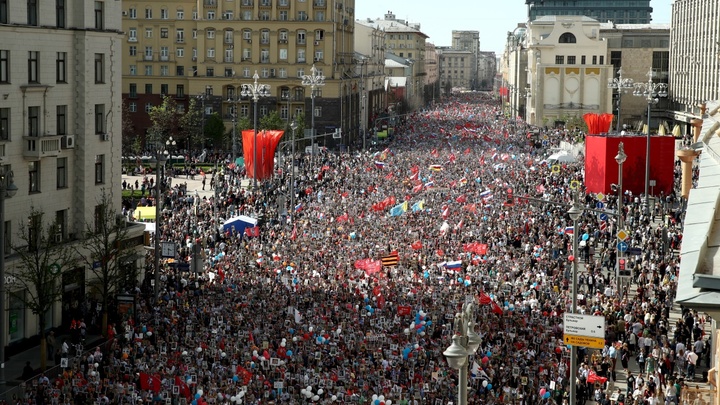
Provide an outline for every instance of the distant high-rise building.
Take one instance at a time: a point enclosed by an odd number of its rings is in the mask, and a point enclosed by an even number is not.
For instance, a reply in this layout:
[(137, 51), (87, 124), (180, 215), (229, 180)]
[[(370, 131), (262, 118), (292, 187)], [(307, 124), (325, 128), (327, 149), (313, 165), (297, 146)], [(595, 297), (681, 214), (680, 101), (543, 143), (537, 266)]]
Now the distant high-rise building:
[(452, 30), (452, 49), (460, 51), (470, 51), (473, 57), (472, 66), (470, 73), (470, 79), (469, 88), (474, 90), (478, 88), (478, 67), (480, 51), (480, 42), (479, 31), (466, 31)]
[(528, 7), (528, 12), (529, 20), (533, 21), (542, 16), (587, 16), (602, 22), (610, 21), (619, 24), (646, 24), (651, 22), (651, 14), (653, 10), (650, 6), (650, 0), (623, 1), (609, 0), (577, 0), (573, 1), (561, 0), (525, 0)]

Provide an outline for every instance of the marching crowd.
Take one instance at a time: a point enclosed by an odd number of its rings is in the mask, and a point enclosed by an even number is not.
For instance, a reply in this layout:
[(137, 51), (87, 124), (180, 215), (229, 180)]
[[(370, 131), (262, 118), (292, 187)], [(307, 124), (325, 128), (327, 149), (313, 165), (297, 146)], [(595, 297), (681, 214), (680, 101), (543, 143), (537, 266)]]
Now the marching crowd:
[[(193, 244), (200, 244), (204, 269), (198, 274), (168, 263), (162, 267), (159, 300), (154, 300), (151, 265), (145, 282), (136, 288), (136, 313), (112, 326), (108, 342), (96, 351), (77, 358), (57, 377), (44, 380), (26, 392), (26, 403), (38, 403), (299, 404), (303, 403), (418, 404), (443, 405), (456, 402), (458, 378), (442, 356), (454, 333), (453, 319), (465, 303), (476, 303), (477, 332), (483, 340), (476, 354), (471, 356), (469, 404), (566, 404), (569, 383), (577, 383), (579, 399), (602, 403), (677, 403), (684, 378), (695, 378), (694, 363), (709, 359), (702, 315), (686, 310), (675, 325), (669, 319), (679, 269), (680, 219), (672, 199), (659, 201), (645, 214), (637, 195), (623, 194), (629, 246), (641, 248), (642, 254), (628, 260), (633, 273), (632, 294), (615, 279), (615, 221), (602, 222), (595, 212), (584, 211), (574, 232), (582, 239), (580, 252), (573, 252), (567, 211), (576, 193), (584, 206), (594, 207), (599, 200), (583, 189), (583, 161), (553, 166), (544, 161), (547, 149), (562, 139), (581, 135), (568, 129), (533, 131), (519, 120), (507, 120), (496, 102), (476, 94), (457, 95), (432, 108), (414, 113), (396, 124), (394, 139), (383, 150), (286, 159), (274, 178), (255, 191), (241, 187), (241, 169), (225, 165), (212, 179), (217, 198), (197, 198), (176, 178), (164, 195), (160, 240), (177, 242), (180, 262), (190, 260)], [(580, 261), (578, 309), (583, 313), (606, 316), (606, 347), (602, 350), (580, 349), (579, 370), (569, 371), (569, 350), (563, 342), (563, 315), (571, 306), (571, 259)], [(642, 374), (633, 376), (625, 393), (605, 389), (621, 367), (627, 372), (631, 361), (641, 365)], [(223, 228), (224, 221), (239, 214), (262, 219), (255, 233)], [(291, 170), (295, 170), (295, 206), (287, 196)], [(617, 195), (603, 196), (607, 207), (615, 207)]]

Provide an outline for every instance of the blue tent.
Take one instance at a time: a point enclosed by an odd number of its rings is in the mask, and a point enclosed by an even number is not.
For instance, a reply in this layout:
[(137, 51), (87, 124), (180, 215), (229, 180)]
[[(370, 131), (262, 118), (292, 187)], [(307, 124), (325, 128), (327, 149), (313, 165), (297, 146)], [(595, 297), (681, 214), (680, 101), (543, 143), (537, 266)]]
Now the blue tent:
[(223, 231), (226, 232), (233, 230), (233, 229), (240, 234), (244, 234), (246, 228), (251, 228), (256, 226), (258, 222), (257, 219), (247, 216), (242, 215), (235, 217), (231, 218), (225, 221), (223, 225)]

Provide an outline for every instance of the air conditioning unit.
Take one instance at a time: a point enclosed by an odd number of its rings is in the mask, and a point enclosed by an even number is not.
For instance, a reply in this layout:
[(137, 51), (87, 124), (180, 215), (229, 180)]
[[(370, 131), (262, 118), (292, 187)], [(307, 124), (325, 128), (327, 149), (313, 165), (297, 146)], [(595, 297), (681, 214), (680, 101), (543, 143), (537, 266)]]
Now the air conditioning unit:
[(123, 11), (122, 14), (123, 16), (127, 16), (128, 14), (128, 12), (127, 11)]
[(318, 41), (314, 41), (314, 45), (316, 46), (320, 45), (320, 42)]
[(61, 138), (61, 148), (64, 149), (71, 149), (75, 147), (75, 139), (74, 135), (66, 135)]
[(252, 43), (252, 39), (246, 39), (247, 44), (248, 43)]
[(194, 55), (192, 58), (192, 61), (196, 61), (197, 59), (196, 55), (195, 57)]
[(102, 141), (109, 141), (110, 137), (111, 136), (107, 133), (104, 133), (100, 135), (100, 137)]

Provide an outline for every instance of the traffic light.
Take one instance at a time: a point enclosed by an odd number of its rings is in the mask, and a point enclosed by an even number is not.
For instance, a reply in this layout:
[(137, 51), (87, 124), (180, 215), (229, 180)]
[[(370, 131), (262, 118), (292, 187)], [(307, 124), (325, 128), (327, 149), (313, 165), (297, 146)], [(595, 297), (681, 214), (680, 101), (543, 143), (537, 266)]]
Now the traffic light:
[(619, 258), (618, 261), (618, 265), (619, 275), (622, 276), (631, 276), (631, 271), (626, 269), (626, 259), (624, 258)]

